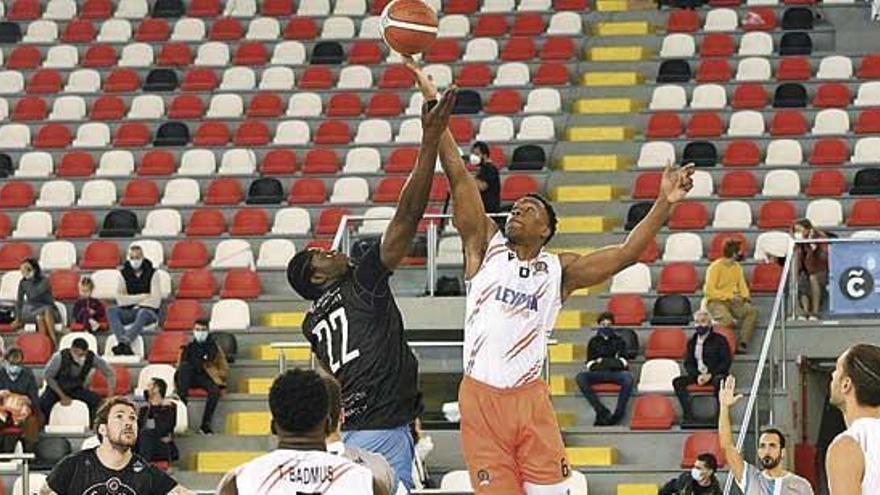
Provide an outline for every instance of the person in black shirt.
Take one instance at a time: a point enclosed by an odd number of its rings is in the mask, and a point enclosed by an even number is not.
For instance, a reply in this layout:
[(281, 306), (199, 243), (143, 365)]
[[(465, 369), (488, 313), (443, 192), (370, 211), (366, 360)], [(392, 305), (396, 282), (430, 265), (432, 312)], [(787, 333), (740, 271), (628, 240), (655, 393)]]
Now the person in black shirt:
[(716, 477), (716, 473), (718, 465), (717, 460), (713, 454), (709, 453), (703, 453), (698, 455), (692, 469), (669, 481), (660, 489), (659, 495), (722, 495), (723, 492)]
[(432, 100), (426, 101), (422, 111), (423, 135), (417, 163), (401, 192), (396, 211), (380, 241), (369, 245), (358, 260), (351, 260), (344, 254), (326, 250), (307, 250), (296, 254), (288, 265), (287, 275), (290, 285), (300, 295), (313, 303), (301, 328), (318, 360), (341, 383), (344, 418), (343, 440), (346, 444), (383, 455), (395, 469), (397, 478), (410, 489), (413, 485), (411, 472), (414, 450), (409, 424), (421, 413), (422, 403), (418, 387), (418, 363), (405, 338), (403, 320), (389, 285), (389, 276), (408, 253), (428, 201), (440, 138), (447, 125), (455, 97), (455, 88), (450, 88), (439, 102)]
[(500, 212), (500, 180), (498, 171), (495, 165), (490, 161), (490, 151), (488, 145), (484, 142), (478, 141), (473, 144), (469, 160), (470, 165), (476, 168), (476, 181), (486, 213), (489, 214)]
[(40, 491), (41, 495), (192, 495), (191, 491), (180, 485), (170, 476), (152, 465), (140, 456), (132, 452), (138, 433), (136, 405), (126, 398), (117, 396), (105, 401), (96, 415), (95, 430), (101, 442), (98, 447), (79, 451), (64, 458), (53, 468)]
[(717, 398), (721, 384), (729, 372), (732, 361), (730, 349), (727, 339), (721, 334), (714, 332), (711, 317), (708, 312), (701, 310), (694, 315), (695, 327), (695, 333), (688, 342), (685, 363), (686, 373), (673, 380), (673, 387), (683, 410), (685, 422), (694, 420), (687, 386), (694, 384), (701, 386), (710, 385), (714, 388), (714, 393)]
[[(576, 376), (576, 381), (583, 395), (596, 412), (595, 426), (602, 426), (615, 425), (621, 421), (625, 413), (627, 403), (632, 394), (633, 386), (632, 374), (628, 370), (628, 363), (624, 356), (626, 352), (626, 342), (613, 331), (614, 318), (613, 314), (607, 312), (599, 315), (597, 321), (598, 327), (596, 336), (592, 337), (588, 343), (587, 358), (583, 371)], [(592, 390), (592, 386), (601, 383), (612, 383), (620, 386), (617, 404), (613, 414), (602, 403), (596, 393)]]
[(226, 388), (229, 371), (229, 366), (224, 352), (220, 347), (209, 335), (209, 321), (205, 319), (200, 319), (195, 321), (193, 329), (193, 340), (181, 349), (178, 359), (175, 377), (176, 389), (179, 397), (186, 404), (188, 400), (188, 393), (191, 388), (201, 388), (207, 392), (207, 399), (199, 431), (203, 434), (213, 434), (211, 423), (223, 389)]
[(176, 425), (177, 407), (173, 402), (165, 399), (168, 384), (160, 378), (153, 378), (149, 387), (145, 392), (147, 403), (138, 410), (138, 429), (139, 433), (136, 448), (137, 453), (149, 461), (176, 461), (179, 457), (179, 453), (172, 436)]

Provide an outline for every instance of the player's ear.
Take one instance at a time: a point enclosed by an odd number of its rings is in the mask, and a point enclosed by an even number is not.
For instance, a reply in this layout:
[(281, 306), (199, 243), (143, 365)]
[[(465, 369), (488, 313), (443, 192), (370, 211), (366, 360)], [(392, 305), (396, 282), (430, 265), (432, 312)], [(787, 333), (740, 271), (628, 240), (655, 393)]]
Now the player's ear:
[(99, 424), (97, 428), (96, 432), (100, 441), (103, 441), (103, 437), (107, 434), (107, 428), (106, 424)]

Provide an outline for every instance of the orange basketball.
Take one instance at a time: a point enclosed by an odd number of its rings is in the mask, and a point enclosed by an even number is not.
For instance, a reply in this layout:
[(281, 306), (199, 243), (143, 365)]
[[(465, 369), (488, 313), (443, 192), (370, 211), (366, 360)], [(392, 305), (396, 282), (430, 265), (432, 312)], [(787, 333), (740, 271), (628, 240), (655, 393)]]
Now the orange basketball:
[(393, 50), (406, 55), (412, 55), (424, 52), (428, 49), (436, 37), (438, 29), (438, 19), (435, 11), (428, 5), (421, 0), (394, 0), (386, 6), (381, 15), (380, 22), (380, 31), (384, 40)]

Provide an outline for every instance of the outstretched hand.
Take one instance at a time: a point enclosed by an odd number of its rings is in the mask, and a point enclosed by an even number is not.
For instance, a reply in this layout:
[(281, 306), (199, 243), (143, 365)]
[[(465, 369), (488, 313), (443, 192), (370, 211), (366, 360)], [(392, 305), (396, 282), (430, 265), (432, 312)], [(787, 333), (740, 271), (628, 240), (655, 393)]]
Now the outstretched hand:
[(439, 101), (432, 99), (427, 100), (423, 103), (421, 115), (421, 119), (424, 136), (434, 139), (439, 139), (442, 134), (446, 131), (451, 114), (456, 100), (457, 88), (453, 85), (448, 88), (443, 94)]
[(729, 408), (736, 404), (743, 396), (735, 394), (736, 379), (730, 374), (722, 383), (719, 393), (719, 398), (718, 396), (720, 407)]
[(417, 84), (425, 99), (428, 100), (437, 97), (438, 91), (431, 77), (423, 72), (417, 61), (410, 55), (403, 55), (404, 65), (415, 77)]
[(694, 164), (690, 163), (681, 167), (675, 167), (671, 161), (667, 161), (666, 165), (663, 172), (660, 188), (660, 196), (666, 199), (669, 203), (673, 204), (682, 200), (693, 187), (693, 182)]

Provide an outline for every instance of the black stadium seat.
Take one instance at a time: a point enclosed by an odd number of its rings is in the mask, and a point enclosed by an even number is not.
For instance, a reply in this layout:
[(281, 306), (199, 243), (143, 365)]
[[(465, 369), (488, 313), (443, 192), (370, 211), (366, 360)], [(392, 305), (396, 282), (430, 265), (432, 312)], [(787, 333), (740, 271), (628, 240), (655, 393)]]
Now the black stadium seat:
[(778, 86), (774, 94), (773, 105), (774, 108), (804, 108), (807, 104), (807, 92), (803, 85), (796, 83), (785, 83)]
[(546, 155), (544, 151), (540, 146), (534, 145), (524, 145), (518, 147), (514, 150), (509, 168), (511, 170), (540, 170), (544, 168), (546, 164)]
[(468, 90), (459, 90), (456, 96), (456, 99), (452, 113), (455, 114), (477, 114), (482, 111), (483, 105), (480, 95), (476, 91)]
[(680, 82), (688, 82), (692, 78), (692, 74), (690, 66), (686, 60), (674, 59), (672, 60), (667, 60), (661, 63), (657, 78), (657, 82), (667, 83)]
[(627, 359), (635, 359), (639, 354), (640, 349), (638, 336), (636, 332), (629, 328), (615, 328), (614, 330), (615, 334), (622, 338), (625, 343), (624, 357)]
[(176, 90), (179, 84), (178, 76), (175, 71), (168, 69), (154, 69), (149, 72), (142, 90), (149, 92), (171, 92)]
[(333, 41), (324, 41), (316, 44), (312, 52), (311, 61), (312, 64), (325, 64), (338, 65), (342, 63), (344, 59), (344, 53), (342, 45), (340, 43)]
[(13, 175), (14, 169), (13, 164), (11, 158), (8, 154), (4, 153), (0, 153), (0, 178), (5, 178), (9, 177)]
[(188, 127), (184, 124), (180, 122), (166, 122), (160, 126), (156, 133), (156, 137), (154, 141), (154, 146), (186, 146), (190, 141), (190, 135)]
[(100, 237), (134, 237), (138, 230), (138, 220), (136, 215), (132, 211), (121, 209), (117, 209), (109, 212), (105, 218), (100, 233)]
[(811, 37), (807, 33), (801, 32), (790, 32), (783, 35), (780, 43), (779, 54), (783, 56), (796, 55), (812, 55), (813, 46)]
[(228, 332), (222, 331), (216, 331), (209, 334), (211, 340), (213, 340), (224, 352), (226, 358), (229, 363), (234, 363), (237, 355), (238, 349), (237, 341), (234, 335)]
[(73, 451), (71, 445), (67, 438), (55, 436), (43, 436), (38, 441), (34, 448), (34, 452), (36, 459), (33, 468), (42, 469), (50, 469)]
[(274, 178), (263, 178), (253, 181), (249, 187), (246, 202), (248, 204), (280, 204), (284, 197), (284, 193), (282, 185), (280, 181)]
[(691, 322), (692, 311), (690, 302), (687, 297), (677, 294), (671, 294), (658, 297), (655, 302), (651, 322), (654, 325), (675, 325), (682, 326), (687, 325)]
[(857, 195), (875, 195), (880, 194), (880, 168), (865, 168), (858, 171), (854, 177), (853, 185), (850, 191), (850, 194)]
[(157, 18), (179, 18), (183, 16), (185, 12), (185, 8), (182, 0), (157, 0), (153, 8), (152, 17)]
[(645, 217), (653, 205), (653, 202), (639, 202), (630, 207), (627, 214), (627, 218), (625, 226), (625, 230), (630, 231)]
[(803, 7), (794, 7), (786, 10), (783, 15), (781, 25), (784, 30), (797, 30), (808, 31), (813, 29), (814, 15), (810, 9)]
[(698, 167), (715, 167), (718, 161), (718, 153), (714, 144), (707, 141), (695, 141), (687, 144), (683, 150), (682, 163), (693, 163)]
[(19, 24), (14, 22), (0, 22), (0, 43), (6, 43), (11, 44), (20, 42), (22, 38), (22, 33)]

